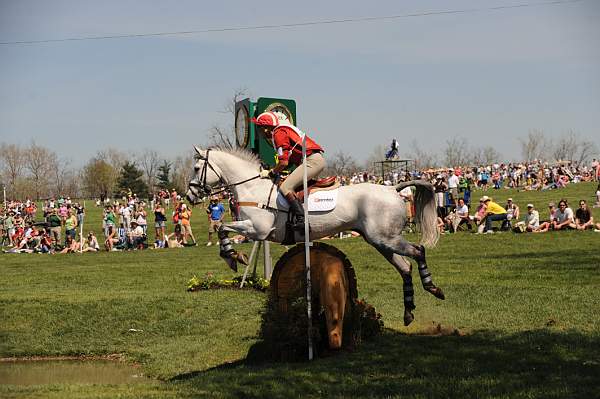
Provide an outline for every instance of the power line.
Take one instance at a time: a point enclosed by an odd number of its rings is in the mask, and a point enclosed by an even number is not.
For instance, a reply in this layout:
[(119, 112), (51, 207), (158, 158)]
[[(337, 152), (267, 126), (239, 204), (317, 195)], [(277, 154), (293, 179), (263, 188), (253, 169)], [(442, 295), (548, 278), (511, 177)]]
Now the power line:
[(521, 8), (557, 5), (580, 2), (584, 0), (556, 0), (551, 1), (532, 3), (523, 3), (511, 5), (489, 7), (448, 10), (427, 11), (407, 14), (392, 15), (384, 16), (337, 19), (318, 21), (311, 21), (295, 23), (231, 27), (184, 31), (129, 34), (120, 34), (101, 36), (89, 36), (54, 39), (20, 41), (0, 42), (0, 45), (23, 45), (75, 41), (98, 40), (133, 38), (161, 36), (174, 36), (224, 32), (276, 29), (322, 25), (378, 21), (431, 16), (440, 15), (463, 14)]

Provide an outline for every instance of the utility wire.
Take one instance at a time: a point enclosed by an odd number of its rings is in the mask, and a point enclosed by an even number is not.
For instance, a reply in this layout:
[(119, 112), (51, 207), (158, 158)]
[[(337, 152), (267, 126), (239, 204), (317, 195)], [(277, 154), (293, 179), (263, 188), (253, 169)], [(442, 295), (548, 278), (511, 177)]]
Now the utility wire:
[(276, 29), (323, 25), (377, 21), (381, 21), (408, 18), (423, 17), (441, 15), (462, 14), (511, 9), (557, 5), (574, 3), (584, 1), (582, 0), (557, 0), (532, 3), (524, 3), (509, 5), (491, 7), (471, 8), (448, 10), (427, 11), (405, 14), (382, 16), (339, 19), (282, 24), (262, 25), (215, 28), (199, 30), (130, 34), (120, 34), (101, 36), (89, 36), (54, 39), (0, 42), (0, 45), (24, 45), (76, 41), (118, 39), (148, 37), (190, 35), (207, 33), (239, 31), (258, 30)]

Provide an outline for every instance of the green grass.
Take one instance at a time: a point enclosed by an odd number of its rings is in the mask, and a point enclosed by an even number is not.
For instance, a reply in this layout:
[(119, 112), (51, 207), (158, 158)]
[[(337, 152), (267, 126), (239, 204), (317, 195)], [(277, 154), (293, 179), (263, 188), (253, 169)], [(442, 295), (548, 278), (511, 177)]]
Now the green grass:
[[(403, 327), (402, 284), (400, 277), (375, 250), (358, 238), (328, 241), (346, 253), (356, 269), (360, 296), (368, 299), (384, 317), (387, 332), (351, 353), (344, 353), (307, 363), (249, 365), (243, 360), (255, 342), (265, 295), (254, 291), (214, 290), (187, 294), (185, 284), (192, 275), (204, 276), (209, 271), (220, 277), (232, 277), (215, 246), (137, 252), (55, 255), (0, 255), (0, 357), (120, 353), (161, 382), (148, 385), (56, 385), (27, 387), (0, 385), (0, 397), (109, 397), (415, 397), (581, 398), (599, 397), (598, 380), (600, 373), (600, 300), (597, 293), (600, 282), (600, 234), (589, 231), (522, 234), (504, 233), (484, 236), (464, 233), (442, 236), (437, 248), (428, 251), (428, 262), (436, 284), (444, 288), (447, 300), (439, 301), (416, 286), (416, 319), (409, 328)], [(509, 195), (522, 207), (532, 201), (545, 217), (547, 202), (566, 198), (574, 205), (581, 197), (593, 202), (594, 184), (578, 184), (559, 191), (518, 193), (512, 190), (486, 191), (502, 204)], [(201, 243), (206, 237), (205, 213), (197, 207), (193, 220), (194, 232)], [(87, 225), (100, 232), (100, 210), (88, 208)], [(458, 329), (460, 334), (432, 334), (440, 323), (443, 332)], [(274, 244), (274, 260), (286, 249)], [(250, 253), (250, 243), (237, 246)], [(128, 332), (131, 327), (142, 332)]]

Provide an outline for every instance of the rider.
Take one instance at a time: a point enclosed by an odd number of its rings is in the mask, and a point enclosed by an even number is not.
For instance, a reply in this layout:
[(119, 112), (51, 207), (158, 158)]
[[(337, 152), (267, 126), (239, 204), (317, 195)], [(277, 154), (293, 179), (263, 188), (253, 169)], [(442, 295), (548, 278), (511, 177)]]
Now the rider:
[[(271, 170), (263, 170), (260, 174), (262, 178), (272, 178), (292, 164), (297, 168), (286, 178), (279, 188), (282, 193), (290, 204), (290, 210), (295, 214), (297, 223), (293, 228), (298, 229), (304, 228), (304, 210), (295, 194), (295, 189), (301, 185), (303, 181), (302, 139), (305, 134), (299, 129), (289, 123), (283, 113), (265, 112), (252, 120), (264, 133), (266, 137), (272, 139), (273, 145), (277, 155), (278, 161), (277, 165)], [(306, 135), (306, 158), (307, 176), (309, 180), (317, 177), (326, 165), (322, 148)]]

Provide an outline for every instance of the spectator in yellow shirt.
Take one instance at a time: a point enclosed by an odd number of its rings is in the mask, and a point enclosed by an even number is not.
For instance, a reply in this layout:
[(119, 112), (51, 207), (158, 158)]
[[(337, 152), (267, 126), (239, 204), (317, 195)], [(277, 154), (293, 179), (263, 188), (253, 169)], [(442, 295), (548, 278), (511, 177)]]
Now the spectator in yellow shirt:
[(508, 222), (507, 217), (507, 211), (502, 207), (498, 204), (493, 201), (490, 197), (486, 196), (481, 198), (486, 206), (485, 233), (493, 233), (492, 226), (492, 221), (502, 221), (502, 229), (506, 226)]

